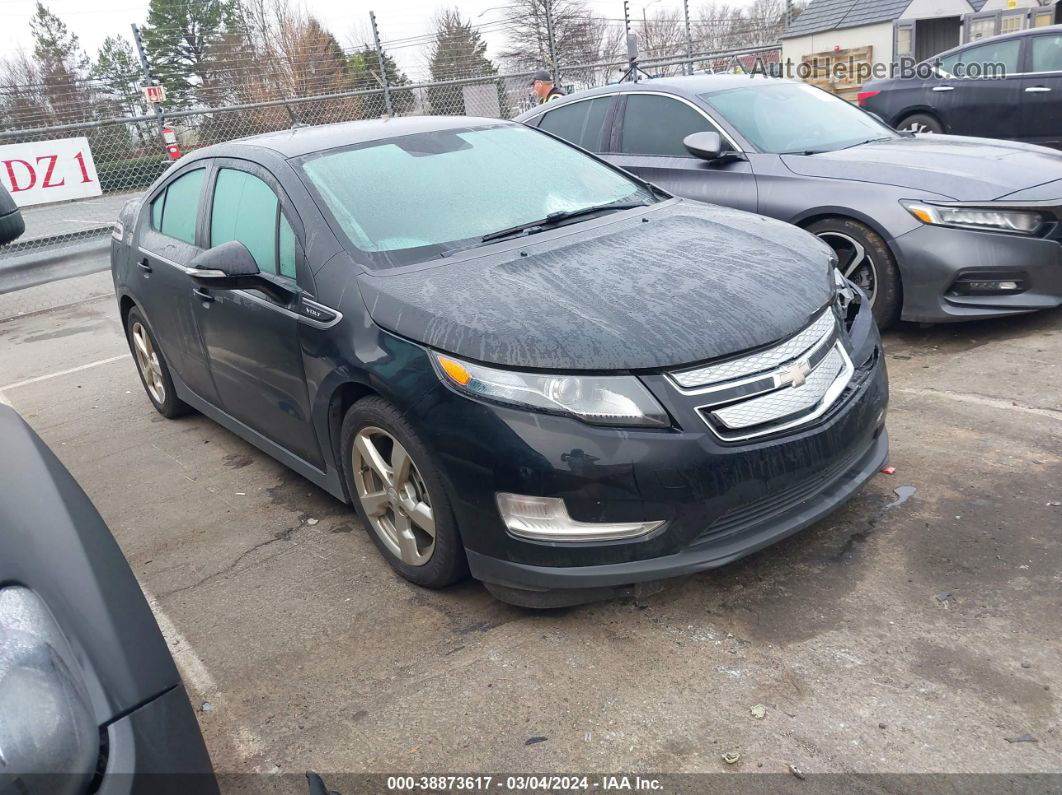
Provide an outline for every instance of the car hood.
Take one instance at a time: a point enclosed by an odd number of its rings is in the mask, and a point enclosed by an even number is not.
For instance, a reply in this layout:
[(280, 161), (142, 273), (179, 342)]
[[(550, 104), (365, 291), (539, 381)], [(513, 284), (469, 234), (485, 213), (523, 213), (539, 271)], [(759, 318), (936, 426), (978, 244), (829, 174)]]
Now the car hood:
[(774, 342), (800, 330), (832, 297), (831, 252), (822, 242), (796, 227), (748, 213), (674, 199), (645, 210), (612, 215), (399, 271), (377, 271), (359, 276), (360, 288), (370, 315), (379, 326), (425, 345), (473, 360), (520, 368), (607, 371), (664, 368), (723, 356)]
[(985, 201), (1062, 178), (1062, 154), (1047, 148), (1007, 141), (944, 135), (921, 135), (867, 144), (847, 149), (808, 156), (783, 155), (782, 160), (792, 172), (805, 176), (842, 179), (885, 184), (933, 193), (962, 201)]

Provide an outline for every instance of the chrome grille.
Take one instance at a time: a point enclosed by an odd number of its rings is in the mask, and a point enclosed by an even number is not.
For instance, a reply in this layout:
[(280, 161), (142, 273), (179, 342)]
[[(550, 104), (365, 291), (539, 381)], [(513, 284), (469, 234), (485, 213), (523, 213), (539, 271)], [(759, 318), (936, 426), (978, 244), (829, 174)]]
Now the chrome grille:
[(793, 337), (773, 347), (748, 356), (671, 374), (672, 379), (681, 387), (690, 389), (745, 377), (769, 370), (783, 363), (797, 358), (835, 329), (836, 321), (832, 310), (828, 309), (823, 312), (808, 326)]
[(842, 342), (836, 315), (828, 309), (792, 338), (766, 350), (720, 363), (669, 374), (679, 392), (699, 400), (698, 413), (715, 433), (724, 441), (739, 441), (775, 433), (808, 423), (825, 414), (842, 393), (853, 376), (854, 368)]

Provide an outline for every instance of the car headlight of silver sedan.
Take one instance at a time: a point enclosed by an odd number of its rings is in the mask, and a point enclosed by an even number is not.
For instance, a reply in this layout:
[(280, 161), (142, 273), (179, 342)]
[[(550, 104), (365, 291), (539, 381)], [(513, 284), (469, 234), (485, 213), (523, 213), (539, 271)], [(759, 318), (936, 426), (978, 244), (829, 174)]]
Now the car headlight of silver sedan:
[(1036, 212), (1008, 209), (993, 209), (985, 207), (972, 207), (929, 203), (903, 199), (901, 203), (910, 214), (924, 224), (989, 231), (1000, 231), (1024, 234), (1032, 234), (1043, 224), (1043, 217)]
[(668, 415), (644, 385), (635, 376), (606, 376), (532, 373), (507, 370), (475, 364), (436, 352), (432, 357), (440, 379), (462, 394), (531, 409), (569, 415), (589, 424), (611, 426), (666, 427), (670, 425)]

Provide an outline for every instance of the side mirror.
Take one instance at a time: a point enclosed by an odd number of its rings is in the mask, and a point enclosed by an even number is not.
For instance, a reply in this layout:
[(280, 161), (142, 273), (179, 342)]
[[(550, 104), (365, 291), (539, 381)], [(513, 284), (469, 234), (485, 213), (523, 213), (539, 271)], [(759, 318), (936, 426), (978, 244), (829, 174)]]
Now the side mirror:
[(236, 241), (229, 241), (202, 252), (192, 260), (191, 267), (202, 273), (191, 273), (192, 279), (207, 286), (221, 287), (221, 283), (231, 280), (238, 281), (261, 274), (259, 268), (253, 256), (243, 243)]
[(19, 209), (5, 187), (0, 184), (0, 245), (5, 245), (15, 240), (23, 234), (25, 230), (24, 220)]
[(240, 241), (229, 241), (202, 252), (192, 260), (189, 276), (200, 287), (219, 290), (235, 290), (248, 289), (261, 291), (283, 304), (290, 303), (299, 293), (299, 289), (271, 274), (262, 273), (250, 251)]
[(698, 132), (686, 136), (683, 141), (685, 148), (694, 156), (709, 161), (718, 159), (722, 155), (723, 143), (720, 134), (716, 132)]

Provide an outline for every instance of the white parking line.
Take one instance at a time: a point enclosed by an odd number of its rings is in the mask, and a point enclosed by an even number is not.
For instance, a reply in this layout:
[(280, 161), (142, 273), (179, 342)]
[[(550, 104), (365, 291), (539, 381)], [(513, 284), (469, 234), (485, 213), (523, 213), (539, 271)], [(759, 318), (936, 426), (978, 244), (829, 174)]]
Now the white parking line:
[[(200, 701), (212, 703), (214, 709), (224, 713), (224, 696), (220, 693), (217, 683), (194, 648), (178, 629), (153, 596), (138, 580), (138, 582), (185, 684), (190, 691), (189, 696), (196, 695)], [(262, 756), (265, 750), (265, 744), (259, 736), (244, 725), (233, 723), (230, 718), (228, 722), (231, 728), (230, 739), (238, 754), (247, 760)], [(267, 761), (253, 767), (254, 772), (266, 772), (270, 767)], [(193, 708), (198, 712), (196, 700), (192, 698)]]
[(216, 682), (195, 650), (162, 609), (156, 600), (141, 584), (141, 588), (158, 624), (163, 636), (184, 679), (203, 699), (213, 697), (217, 690)]
[(986, 407), (1010, 411), (1016, 411), (1062, 421), (1062, 411), (1050, 408), (1043, 408), (1019, 404), (1011, 400), (996, 398), (975, 394), (928, 388), (914, 388), (894, 387), (891, 392), (924, 397), (939, 397)]
[(32, 378), (0, 387), (1, 392), (26, 386), (43, 381), (79, 372), (110, 363), (129, 358), (129, 353), (124, 354), (93, 362), (53, 373)]

